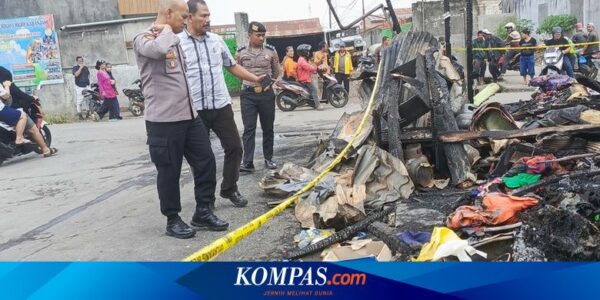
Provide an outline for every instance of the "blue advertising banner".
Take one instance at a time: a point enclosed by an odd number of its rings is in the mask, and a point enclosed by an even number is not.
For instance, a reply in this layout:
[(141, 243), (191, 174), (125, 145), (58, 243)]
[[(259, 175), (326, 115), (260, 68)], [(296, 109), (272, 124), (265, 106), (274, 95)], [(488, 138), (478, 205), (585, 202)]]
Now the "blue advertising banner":
[(22, 263), (0, 263), (0, 299), (235, 299), (292, 298), (363, 299), (512, 299), (566, 299), (597, 298), (596, 286), (600, 263), (379, 263), (372, 260), (362, 260), (336, 263), (132, 263), (56, 262)]
[(15, 83), (21, 87), (34, 86), (40, 84), (55, 84), (64, 82), (61, 64), (59, 46), (57, 36), (54, 25), (54, 20), (53, 15), (44, 15), (0, 20), (0, 65), (4, 67), (12, 72)]

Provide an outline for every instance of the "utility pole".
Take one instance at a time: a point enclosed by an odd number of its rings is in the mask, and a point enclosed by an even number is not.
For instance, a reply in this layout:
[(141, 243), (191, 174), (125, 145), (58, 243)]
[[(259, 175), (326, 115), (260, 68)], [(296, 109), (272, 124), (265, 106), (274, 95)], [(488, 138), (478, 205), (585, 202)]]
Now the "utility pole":
[[(365, 5), (364, 0), (362, 0), (362, 14), (364, 17), (365, 13)], [(366, 18), (363, 18), (363, 33), (366, 32)]]
[(466, 20), (465, 43), (467, 51), (466, 55), (467, 57), (466, 62), (467, 66), (467, 72), (466, 76), (467, 80), (467, 90), (468, 100), (473, 103), (474, 92), (473, 87), (473, 49), (472, 45), (473, 31), (473, 13), (472, 0), (466, 0)]
[(451, 40), (450, 42), (451, 34), (451, 22), (450, 24), (451, 17), (449, 1), (451, 0), (445, 0), (443, 1), (444, 11), (444, 15), (445, 37), (445, 48), (446, 56), (450, 58), (452, 57), (451, 48)]

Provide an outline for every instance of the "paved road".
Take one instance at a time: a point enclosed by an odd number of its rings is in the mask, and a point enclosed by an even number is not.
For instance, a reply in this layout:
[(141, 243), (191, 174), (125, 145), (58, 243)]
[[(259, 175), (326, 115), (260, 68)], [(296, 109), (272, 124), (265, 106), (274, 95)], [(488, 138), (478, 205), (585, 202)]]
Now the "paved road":
[[(155, 170), (149, 159), (145, 138), (144, 122), (142, 117), (115, 122), (88, 122), (51, 126), (56, 147), (60, 149), (58, 157), (46, 158), (30, 155), (7, 161), (0, 170), (0, 260), (179, 260), (201, 248), (225, 233), (201, 232), (190, 240), (178, 240), (164, 235), (165, 219), (159, 211), (155, 182)], [(344, 111), (352, 112), (361, 109), (355, 100), (343, 109), (335, 109), (328, 105), (322, 112), (304, 108), (286, 114), (277, 110), (275, 158), (281, 164), (285, 161), (305, 162), (317, 140), (316, 134), (321, 132), (330, 133)], [(290, 237), (300, 229), (289, 209), (238, 245), (218, 258), (220, 260), (262, 260), (277, 259), (289, 244)], [(237, 228), (268, 210), (266, 202), (271, 200), (258, 191), (257, 182), (267, 172), (262, 164), (257, 163), (257, 173), (240, 178), (240, 191), (251, 199), (247, 208), (234, 208), (227, 199), (217, 198), (216, 213), (230, 222), (230, 229)], [(184, 163), (181, 180), (183, 209), (181, 216), (186, 220), (190, 219), (194, 209), (192, 177), (188, 166)], [(217, 157), (218, 175), (220, 183), (223, 152), (213, 134), (213, 148)], [(257, 145), (256, 162), (262, 162), (261, 147)], [(242, 129), (239, 110), (235, 115), (238, 128)]]

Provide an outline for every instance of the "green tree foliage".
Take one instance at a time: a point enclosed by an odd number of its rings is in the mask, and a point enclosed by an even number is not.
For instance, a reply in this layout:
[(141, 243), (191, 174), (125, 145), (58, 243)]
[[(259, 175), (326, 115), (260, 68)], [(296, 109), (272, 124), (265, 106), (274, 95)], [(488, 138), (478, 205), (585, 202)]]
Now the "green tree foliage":
[(511, 22), (515, 24), (517, 28), (515, 29), (519, 32), (522, 32), (523, 29), (528, 28), (532, 30), (534, 26), (532, 21), (527, 19), (517, 19), (513, 17), (506, 19), (503, 23), (499, 24), (496, 30), (496, 35), (502, 39), (506, 39), (507, 38), (509, 33), (506, 30), (504, 26), (508, 23)]
[(553, 28), (558, 26), (562, 28), (563, 32), (568, 33), (572, 32), (577, 22), (577, 18), (575, 16), (567, 15), (554, 15), (546, 17), (539, 27), (537, 31), (538, 34), (551, 34)]

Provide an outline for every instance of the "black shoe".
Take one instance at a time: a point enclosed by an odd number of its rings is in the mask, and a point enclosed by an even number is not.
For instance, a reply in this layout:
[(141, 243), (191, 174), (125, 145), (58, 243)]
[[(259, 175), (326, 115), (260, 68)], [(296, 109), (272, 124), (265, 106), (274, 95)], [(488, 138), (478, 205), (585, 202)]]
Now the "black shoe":
[(220, 219), (207, 207), (201, 207), (197, 208), (191, 222), (191, 225), (200, 229), (204, 229), (212, 231), (224, 231), (228, 229), (229, 224), (226, 222)]
[(196, 232), (178, 217), (174, 219), (167, 222), (166, 231), (166, 235), (181, 239), (186, 239), (190, 238), (194, 236)]
[(237, 207), (245, 207), (248, 203), (247, 199), (237, 191), (236, 191), (232, 193), (223, 193), (221, 192), (220, 196), (228, 199)]
[(249, 162), (251, 163), (242, 163), (240, 167), (240, 171), (245, 172), (253, 172), (255, 171), (255, 167), (254, 167), (253, 163)]
[(269, 169), (277, 169), (277, 165), (273, 160), (269, 159), (265, 159), (265, 167)]

